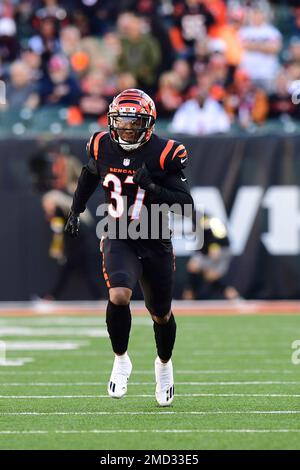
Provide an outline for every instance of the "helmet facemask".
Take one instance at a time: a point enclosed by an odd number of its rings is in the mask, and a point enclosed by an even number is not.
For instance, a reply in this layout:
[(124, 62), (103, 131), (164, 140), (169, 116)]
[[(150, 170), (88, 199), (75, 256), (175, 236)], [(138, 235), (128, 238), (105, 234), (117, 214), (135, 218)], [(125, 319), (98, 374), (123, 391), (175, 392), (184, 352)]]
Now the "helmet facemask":
[(130, 151), (135, 149), (147, 142), (152, 132), (154, 124), (154, 118), (146, 114), (126, 113), (120, 113), (112, 112), (108, 113), (109, 127), (113, 140), (119, 144), (124, 150)]

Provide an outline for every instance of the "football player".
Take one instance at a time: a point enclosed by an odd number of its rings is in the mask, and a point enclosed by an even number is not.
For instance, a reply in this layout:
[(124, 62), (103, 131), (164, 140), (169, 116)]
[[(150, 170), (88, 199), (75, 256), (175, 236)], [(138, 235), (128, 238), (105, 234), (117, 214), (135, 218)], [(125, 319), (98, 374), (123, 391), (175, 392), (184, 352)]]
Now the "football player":
[[(114, 98), (109, 108), (108, 116), (109, 132), (96, 132), (91, 138), (88, 145), (88, 163), (83, 167), (74, 196), (72, 208), (65, 229), (69, 234), (74, 236), (78, 234), (80, 220), (79, 216), (85, 209), (88, 199), (100, 183), (105, 192), (108, 214), (108, 230), (101, 239), (100, 247), (103, 259), (103, 272), (109, 294), (106, 316), (107, 327), (115, 357), (112, 371), (108, 386), (108, 393), (111, 397), (120, 398), (124, 396), (127, 390), (127, 383), (132, 370), (132, 364), (127, 352), (131, 323), (130, 301), (135, 284), (139, 281), (143, 292), (146, 306), (152, 318), (157, 351), (155, 363), (156, 389), (155, 396), (160, 406), (168, 406), (173, 402), (174, 392), (173, 367), (171, 358), (176, 334), (176, 323), (171, 309), (175, 264), (170, 231), (168, 227), (168, 213), (171, 205), (186, 209), (185, 215), (192, 214), (193, 201), (186, 180), (182, 171), (187, 163), (188, 156), (184, 145), (171, 139), (160, 138), (153, 133), (156, 117), (155, 103), (146, 93), (137, 89), (127, 89)], [(132, 236), (130, 229), (139, 227), (141, 231)], [(121, 234), (125, 221), (126, 237)]]

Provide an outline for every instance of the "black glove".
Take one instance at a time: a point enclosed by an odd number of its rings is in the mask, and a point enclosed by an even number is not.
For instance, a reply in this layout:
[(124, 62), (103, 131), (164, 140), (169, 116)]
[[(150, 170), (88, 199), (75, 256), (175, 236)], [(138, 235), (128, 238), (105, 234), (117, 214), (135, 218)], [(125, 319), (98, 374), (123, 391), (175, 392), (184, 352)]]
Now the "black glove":
[(143, 189), (151, 192), (155, 192), (156, 186), (154, 182), (152, 180), (149, 172), (144, 162), (142, 166), (142, 167), (137, 170), (133, 177), (133, 182), (137, 184)]
[(72, 211), (70, 211), (64, 230), (65, 234), (66, 233), (72, 237), (77, 237), (79, 232), (80, 223), (80, 219), (79, 214), (77, 214)]

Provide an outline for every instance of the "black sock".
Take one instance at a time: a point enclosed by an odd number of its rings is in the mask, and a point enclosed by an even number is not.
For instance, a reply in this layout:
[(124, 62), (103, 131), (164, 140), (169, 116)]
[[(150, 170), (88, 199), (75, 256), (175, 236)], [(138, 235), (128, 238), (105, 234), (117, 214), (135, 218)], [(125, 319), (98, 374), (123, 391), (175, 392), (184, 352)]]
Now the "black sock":
[(163, 324), (159, 324), (154, 321), (153, 326), (154, 331), (157, 350), (158, 355), (161, 360), (167, 361), (171, 358), (176, 336), (176, 324), (175, 319), (172, 312), (168, 322), (169, 323)]
[(131, 327), (131, 316), (129, 304), (127, 305), (117, 305), (113, 303), (109, 300), (107, 307), (106, 314), (106, 320), (107, 328), (110, 338), (112, 346), (113, 351), (117, 354), (123, 354), (127, 351), (130, 331)]

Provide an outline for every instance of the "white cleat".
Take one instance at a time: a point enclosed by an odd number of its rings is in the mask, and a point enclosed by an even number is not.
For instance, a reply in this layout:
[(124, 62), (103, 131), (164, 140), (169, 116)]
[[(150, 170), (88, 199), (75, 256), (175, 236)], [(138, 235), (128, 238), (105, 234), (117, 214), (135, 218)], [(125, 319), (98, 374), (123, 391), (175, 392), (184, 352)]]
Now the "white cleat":
[(122, 398), (126, 394), (127, 390), (127, 385), (132, 369), (132, 364), (130, 359), (127, 353), (123, 354), (125, 355), (119, 356), (115, 355), (115, 358), (111, 375), (108, 385), (107, 390), (110, 397), (115, 398)]
[(155, 395), (157, 401), (160, 406), (170, 406), (174, 398), (174, 388), (173, 367), (171, 358), (167, 363), (162, 363), (158, 356), (155, 361), (155, 367), (156, 389)]

